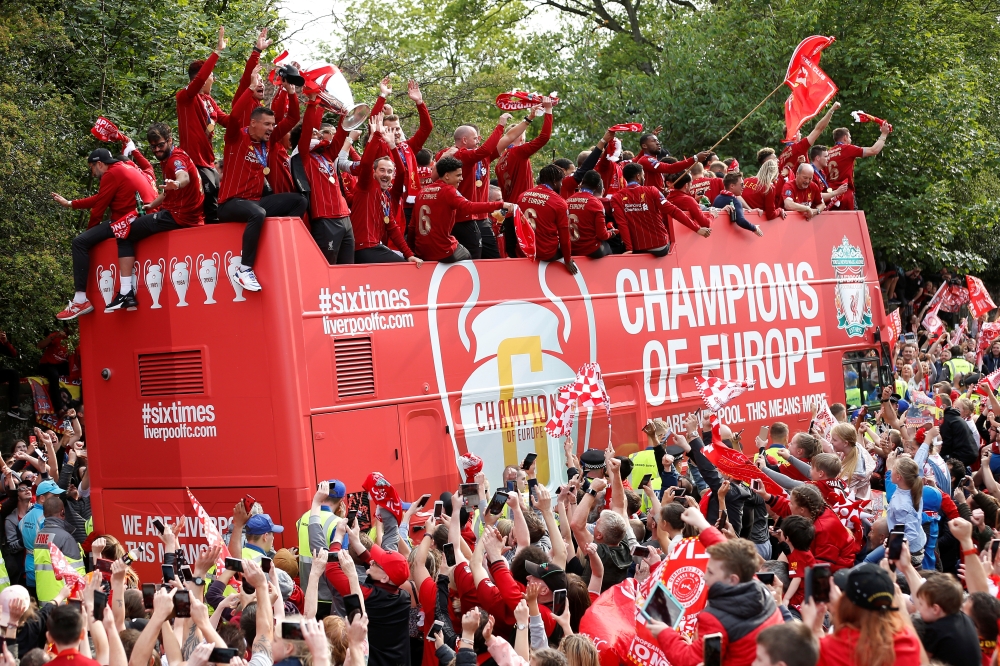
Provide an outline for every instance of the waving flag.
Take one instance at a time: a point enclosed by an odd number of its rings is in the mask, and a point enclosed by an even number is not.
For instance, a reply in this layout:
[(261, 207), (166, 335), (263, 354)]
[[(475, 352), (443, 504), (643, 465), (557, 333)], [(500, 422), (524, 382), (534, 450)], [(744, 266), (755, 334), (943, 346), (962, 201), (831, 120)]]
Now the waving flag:
[(922, 322), (922, 326), (926, 329), (931, 336), (936, 336), (945, 332), (945, 326), (938, 316), (938, 312), (940, 308), (940, 303), (927, 312)]
[(815, 35), (807, 38), (800, 43), (793, 53), (786, 73), (785, 82), (791, 89), (792, 93), (785, 102), (786, 141), (793, 141), (796, 133), (806, 121), (816, 116), (838, 91), (838, 87), (819, 66), (822, 51), (836, 40), (832, 37)]
[(967, 275), (966, 278), (968, 288), (969, 302), (969, 308), (974, 317), (978, 318), (986, 314), (997, 307), (983, 283), (981, 279)]
[(65, 556), (55, 543), (50, 542), (48, 545), (51, 563), (54, 573), (56, 579), (63, 580), (64, 584), (71, 588), (70, 597), (76, 596), (77, 592), (81, 592), (86, 584), (86, 580), (67, 560)]
[[(870, 122), (879, 124), (881, 126), (885, 121), (873, 115), (865, 113), (864, 111), (853, 111), (851, 114), (855, 122), (862, 123)], [(892, 125), (889, 123), (889, 131), (892, 132)]]
[(888, 339), (891, 348), (895, 348), (902, 333), (902, 324), (899, 309), (895, 309), (888, 317), (889, 329)]
[(704, 379), (695, 375), (694, 380), (696, 387), (708, 409), (714, 412), (719, 410), (733, 399), (747, 391), (754, 388), (755, 381), (732, 381), (711, 377)]
[(574, 383), (563, 386), (558, 389), (555, 407), (546, 426), (547, 432), (554, 437), (566, 437), (570, 435), (577, 410), (583, 408), (597, 408), (603, 406), (607, 413), (609, 428), (609, 438), (611, 429), (610, 400), (604, 384), (599, 365), (595, 363), (586, 363), (579, 369)]
[(828, 437), (831, 430), (838, 422), (833, 414), (825, 398), (821, 402), (818, 407), (816, 416), (813, 423), (820, 429), (824, 437)]
[(367, 491), (369, 496), (375, 503), (379, 507), (383, 508), (392, 513), (398, 522), (402, 522), (403, 508), (398, 493), (388, 480), (379, 472), (371, 472), (362, 484), (362, 488)]
[(187, 495), (193, 506), (207, 540), (209, 548), (216, 546), (221, 546), (221, 552), (216, 563), (216, 567), (217, 571), (222, 571), (225, 567), (225, 558), (230, 557), (230, 553), (226, 544), (216, 524), (208, 513), (192, 493), (189, 488), (186, 488)]
[(116, 125), (105, 117), (99, 116), (91, 130), (92, 135), (99, 140), (105, 142), (123, 141), (124, 136)]
[(719, 470), (722, 474), (748, 483), (755, 479), (761, 480), (766, 491), (773, 495), (784, 495), (785, 491), (778, 484), (765, 474), (743, 453), (730, 448), (721, 442), (721, 437), (716, 433), (719, 427), (717, 419), (713, 413), (712, 417), (713, 437), (713, 443), (704, 447), (703, 453)]
[(532, 225), (523, 214), (519, 207), (514, 208), (513, 220), (515, 232), (519, 247), (527, 258), (534, 260), (536, 252), (535, 241), (535, 231)]
[(976, 353), (977, 357), (977, 365), (981, 364), (982, 356), (985, 355), (992, 345), (1000, 336), (1000, 322), (982, 324), (980, 328)]

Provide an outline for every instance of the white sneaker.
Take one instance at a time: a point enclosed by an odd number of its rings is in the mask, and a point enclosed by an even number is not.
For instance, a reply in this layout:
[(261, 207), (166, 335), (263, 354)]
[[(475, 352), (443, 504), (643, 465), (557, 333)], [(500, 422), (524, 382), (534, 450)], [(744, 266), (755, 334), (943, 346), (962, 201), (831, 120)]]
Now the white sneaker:
[(237, 280), (243, 289), (256, 292), (261, 291), (261, 287), (252, 269), (245, 269), (239, 268), (236, 273)]

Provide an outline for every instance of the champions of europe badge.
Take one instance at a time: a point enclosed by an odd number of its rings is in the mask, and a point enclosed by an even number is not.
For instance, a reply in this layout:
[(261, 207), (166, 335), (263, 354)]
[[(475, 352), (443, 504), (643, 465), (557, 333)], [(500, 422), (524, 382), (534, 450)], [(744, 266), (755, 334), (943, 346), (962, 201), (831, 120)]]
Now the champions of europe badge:
[(869, 288), (865, 281), (864, 267), (866, 262), (860, 247), (852, 246), (845, 235), (841, 244), (833, 249), (831, 261), (836, 273), (835, 303), (838, 317), (838, 328), (846, 330), (848, 337), (861, 337), (872, 324), (871, 299)]

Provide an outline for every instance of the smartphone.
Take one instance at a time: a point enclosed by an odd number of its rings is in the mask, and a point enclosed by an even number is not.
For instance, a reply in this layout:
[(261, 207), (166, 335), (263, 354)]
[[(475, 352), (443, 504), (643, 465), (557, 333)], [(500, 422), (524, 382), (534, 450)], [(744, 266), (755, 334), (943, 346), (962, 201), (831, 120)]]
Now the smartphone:
[(190, 593), (186, 590), (177, 590), (174, 595), (173, 602), (175, 617), (182, 618), (190, 617)]
[(450, 542), (443, 544), (442, 549), (447, 565), (453, 568), (456, 564), (455, 547), (453, 543)]
[(165, 565), (161, 565), (162, 577), (164, 583), (169, 583), (175, 579), (175, 571), (173, 565), (163, 564)]
[(179, 570), (184, 581), (190, 582), (194, 580), (194, 575), (191, 567), (187, 565), (182, 565)]
[(537, 453), (528, 453), (525, 457), (521, 465), (521, 469), (527, 471), (531, 466), (534, 462), (537, 457)]
[(565, 612), (567, 597), (567, 589), (558, 589), (553, 591), (552, 598), (552, 613), (556, 616), (560, 616)]
[(580, 489), (585, 493), (589, 492), (591, 485), (591, 481), (589, 477), (584, 477), (583, 483)]
[(769, 586), (773, 585), (775, 574), (772, 572), (758, 572), (755, 574), (757, 579), (766, 585)]
[(463, 497), (478, 496), (480, 488), (479, 484), (473, 483), (464, 483), (460, 485), (460, 493)]
[(284, 621), (281, 626), (281, 638), (287, 640), (303, 640), (303, 635), (300, 622), (292, 622)]
[(508, 493), (504, 492), (498, 490), (493, 496), (487, 508), (487, 513), (494, 515), (499, 515), (503, 510), (509, 497)]
[(262, 557), (260, 564), (261, 568), (264, 573), (270, 573), (272, 565), (272, 558)]
[(427, 635), (426, 640), (432, 642), (434, 641), (437, 635), (443, 631), (443, 622), (437, 619), (433, 624), (429, 630)]
[(633, 557), (645, 558), (649, 556), (650, 552), (649, 548), (645, 546), (637, 545), (632, 549), (631, 553)]
[(434, 505), (434, 517), (436, 520), (441, 518), (443, 514), (444, 506), (442, 501), (436, 501)]
[(806, 569), (805, 582), (805, 600), (812, 598), (816, 603), (828, 603), (830, 598), (831, 571), (829, 563), (819, 563)]
[(991, 559), (995, 561), (997, 556), (998, 548), (1000, 548), (1000, 539), (993, 539), (991, 542)]
[(83, 611), (82, 601), (77, 599), (70, 599), (67, 601), (67, 605), (74, 607), (77, 611), (82, 613)]
[(99, 622), (103, 620), (104, 615), (104, 611), (107, 605), (108, 599), (108, 595), (102, 591), (95, 590), (93, 600), (94, 607), (93, 608), (94, 619)]
[(358, 510), (348, 510), (346, 518), (348, 528), (349, 527), (353, 527), (356, 521)]
[(769, 438), (769, 426), (763, 425), (760, 429), (759, 435), (758, 437), (766, 443)]
[(673, 491), (674, 500), (676, 501), (679, 500), (684, 501), (683, 499), (686, 494), (686, 489), (681, 486), (677, 486), (670, 489)]
[(164, 523), (158, 519), (155, 519), (152, 521), (153, 525), (160, 535), (164, 535), (165, 528)]
[(421, 496), (417, 502), (417, 508), (423, 508), (429, 500), (431, 496), (430, 494), (425, 494)]
[(673, 628), (678, 627), (684, 616), (684, 607), (669, 591), (663, 583), (659, 582), (653, 589), (641, 608), (641, 612), (648, 618), (664, 623)]
[(703, 659), (703, 666), (721, 666), (722, 662), (721, 653), (722, 637), (722, 633), (715, 633), (704, 636)]
[(34, 435), (29, 435), (29, 444), (33, 447), (31, 448), (36, 448), (37, 440), (36, 436)]
[(510, 480), (506, 482), (506, 490), (509, 492), (514, 492), (516, 488), (516, 481), (512, 480)]
[(225, 569), (239, 573), (243, 573), (243, 569), (242, 560), (237, 558), (227, 557), (225, 560)]
[(886, 555), (890, 562), (897, 560), (901, 557), (904, 537), (904, 530), (902, 526), (895, 526), (889, 534), (887, 541), (887, 553)]
[(246, 513), (249, 515), (253, 506), (256, 502), (256, 498), (248, 494), (243, 497), (243, 505)]
[(112, 570), (112, 565), (114, 561), (100, 558), (96, 562), (96, 567), (98, 571), (110, 573)]
[(362, 608), (359, 596), (355, 594), (344, 596), (345, 614), (348, 624), (352, 622), (353, 618), (361, 614)]
[(764, 486), (762, 480), (758, 478), (751, 479), (751, 489), (755, 491), (764, 491)]
[(142, 589), (143, 605), (145, 609), (150, 610), (153, 608), (154, 597), (157, 589), (157, 585), (150, 583), (142, 583)]
[(234, 657), (236, 657), (238, 652), (236, 648), (221, 648), (215, 647), (212, 651), (208, 659), (208, 663), (224, 664), (228, 665)]
[(652, 474), (645, 474), (640, 481), (640, 482), (636, 488), (638, 490), (640, 490), (648, 484), (652, 478)]

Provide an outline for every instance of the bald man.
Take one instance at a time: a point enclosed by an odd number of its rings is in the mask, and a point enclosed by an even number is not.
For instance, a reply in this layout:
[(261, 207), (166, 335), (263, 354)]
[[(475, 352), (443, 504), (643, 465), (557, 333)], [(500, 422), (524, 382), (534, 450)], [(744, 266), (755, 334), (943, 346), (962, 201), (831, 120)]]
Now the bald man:
[(814, 180), (814, 168), (809, 164), (801, 164), (797, 168), (795, 178), (785, 183), (782, 189), (781, 195), (785, 210), (802, 212), (806, 219), (812, 219), (826, 208), (819, 185)]

